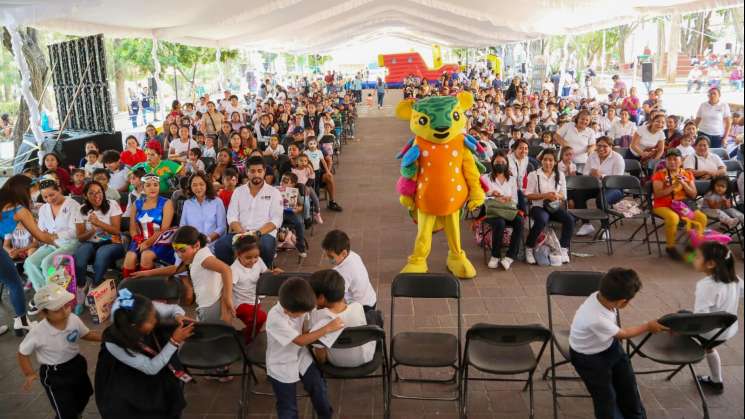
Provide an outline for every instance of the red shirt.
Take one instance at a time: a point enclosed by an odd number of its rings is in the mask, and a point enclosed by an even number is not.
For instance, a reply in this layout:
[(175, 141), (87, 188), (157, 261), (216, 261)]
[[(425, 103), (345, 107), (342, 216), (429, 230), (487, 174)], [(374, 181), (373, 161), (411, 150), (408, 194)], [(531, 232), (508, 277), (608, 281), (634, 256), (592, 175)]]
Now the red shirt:
[(63, 192), (69, 191), (72, 184), (71, 178), (69, 172), (65, 169), (59, 166), (55, 171), (59, 180), (60, 186)]
[(123, 151), (120, 155), (120, 161), (125, 165), (131, 167), (138, 163), (146, 161), (147, 158), (145, 152), (141, 149), (138, 148), (136, 152), (132, 153), (128, 150)]
[(68, 186), (68, 190), (71, 195), (73, 195), (82, 196), (84, 187), (85, 187), (85, 183), (84, 183), (79, 186), (74, 185), (74, 183), (72, 183)]
[(233, 192), (226, 189), (223, 189), (218, 192), (218, 196), (222, 201), (226, 209), (226, 211), (229, 206), (230, 202)]

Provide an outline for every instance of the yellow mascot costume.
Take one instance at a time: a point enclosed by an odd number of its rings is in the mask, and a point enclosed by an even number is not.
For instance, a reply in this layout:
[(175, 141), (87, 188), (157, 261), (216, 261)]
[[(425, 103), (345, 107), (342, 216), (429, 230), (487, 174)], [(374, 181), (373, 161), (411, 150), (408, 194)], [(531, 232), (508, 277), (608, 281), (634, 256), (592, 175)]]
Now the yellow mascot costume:
[(474, 210), (483, 204), (485, 196), (479, 181), (481, 165), (475, 156), (483, 155), (483, 149), (473, 137), (465, 134), (467, 119), (465, 112), (471, 108), (474, 102), (472, 93), (462, 92), (456, 96), (432, 96), (417, 101), (404, 100), (396, 107), (396, 117), (410, 122), (410, 129), (415, 135), (398, 155), (401, 160), (401, 175), (397, 187), (401, 202), (416, 220), (418, 228), (413, 251), (402, 273), (424, 273), (428, 271), (427, 260), (430, 252), (433, 232), (444, 228), (449, 248), (447, 267), (451, 273), (460, 278), (474, 278), (477, 272), (461, 247), (460, 236), (460, 211), (466, 202), (468, 210)]

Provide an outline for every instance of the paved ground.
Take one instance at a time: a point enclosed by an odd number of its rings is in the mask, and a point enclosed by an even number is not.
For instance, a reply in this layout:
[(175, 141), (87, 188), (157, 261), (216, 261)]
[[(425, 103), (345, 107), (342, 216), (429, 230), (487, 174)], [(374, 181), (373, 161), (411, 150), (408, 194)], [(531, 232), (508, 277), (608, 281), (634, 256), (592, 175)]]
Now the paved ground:
[[(308, 258), (298, 268), (295, 254), (281, 254), (280, 265), (288, 270), (311, 271), (325, 266), (318, 248), (324, 233), (336, 227), (349, 232), (353, 247), (363, 258), (378, 292), (380, 308), (387, 314), (390, 309), (389, 286), (394, 276), (403, 265), (415, 234), (415, 227), (398, 203), (395, 188), (397, 165), (394, 155), (408, 134), (407, 125), (390, 117), (393, 105), (388, 105), (382, 110), (363, 110), (364, 117), (359, 124), (359, 140), (344, 147), (338, 172), (340, 204), (344, 206), (343, 214), (324, 213), (325, 223), (315, 229)], [(551, 269), (516, 263), (510, 272), (488, 271), (465, 223), (463, 227), (464, 244), (479, 272), (478, 278), (462, 282), (464, 327), (480, 322), (503, 324), (547, 323), (545, 280)], [(579, 246), (577, 250), (594, 255), (576, 259), (562, 270), (605, 270), (612, 266), (628, 266), (638, 270), (644, 282), (643, 290), (622, 315), (625, 324), (633, 324), (692, 306), (695, 281), (701, 277), (688, 266), (647, 254), (646, 247), (620, 242), (613, 257), (606, 256), (601, 246)], [(36, 384), (32, 393), (21, 390), (22, 378), (14, 358), (19, 339), (7, 333), (0, 340), (0, 418), (52, 418), (50, 408), (40, 385)], [(650, 418), (701, 418), (700, 405), (690, 374), (682, 373), (668, 383), (659, 375), (641, 376), (638, 381)], [(473, 383), (470, 387), (470, 414), (476, 418), (527, 418), (527, 394), (520, 391), (519, 385), (511, 383)], [(722, 396), (708, 395), (713, 419), (743, 418), (743, 342), (741, 334), (721, 348), (727, 390)], [(381, 388), (378, 381), (330, 382), (330, 396), (339, 418), (382, 418)], [(239, 388), (237, 383), (220, 384), (203, 381), (188, 387), (185, 418), (226, 418), (235, 416)], [(442, 302), (403, 302), (397, 308), (396, 329), (455, 331), (455, 306)], [(394, 418), (456, 418), (454, 402), (398, 401), (392, 404)], [(590, 401), (586, 399), (562, 399), (560, 405), (560, 416), (567, 419), (592, 417)], [(539, 379), (536, 383), (537, 418), (552, 418), (550, 387)], [(250, 399), (250, 415), (257, 418), (273, 418), (273, 399), (253, 395)], [(443, 235), (437, 235), (429, 261), (432, 271), (445, 271), (446, 246)], [(578, 302), (564, 300), (555, 306), (555, 317), (560, 324), (569, 324)], [(98, 346), (82, 343), (83, 351), (91, 366), (95, 364)], [(0, 308), (0, 322), (7, 322), (11, 310), (6, 295)], [(301, 399), (302, 416), (310, 418), (310, 405), (307, 399)], [(99, 417), (92, 400), (85, 414), (86, 418)], [(562, 388), (580, 390), (579, 383), (561, 383)], [(634, 361), (638, 370), (650, 367), (649, 363)], [(616, 236), (628, 234), (632, 226), (627, 224)], [(441, 393), (444, 389), (428, 387), (424, 391)], [(421, 386), (407, 386), (406, 391), (421, 391)], [(548, 358), (544, 357), (540, 370), (545, 368)], [(706, 373), (705, 363), (696, 370)], [(396, 98), (392, 96), (386, 100), (393, 104)]]

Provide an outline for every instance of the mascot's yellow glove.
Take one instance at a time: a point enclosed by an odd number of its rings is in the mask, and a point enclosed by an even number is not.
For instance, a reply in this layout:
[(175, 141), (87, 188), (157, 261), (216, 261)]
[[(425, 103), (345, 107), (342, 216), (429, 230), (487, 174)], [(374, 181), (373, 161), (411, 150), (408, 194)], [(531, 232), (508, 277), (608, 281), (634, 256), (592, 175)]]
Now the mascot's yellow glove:
[(401, 195), (399, 199), (401, 205), (408, 209), (408, 210), (413, 211), (415, 208), (415, 203), (412, 197), (403, 195)]
[(480, 207), (484, 204), (485, 199), (482, 196), (481, 198), (475, 197), (471, 197), (467, 205), (467, 208), (469, 212), (473, 211)]

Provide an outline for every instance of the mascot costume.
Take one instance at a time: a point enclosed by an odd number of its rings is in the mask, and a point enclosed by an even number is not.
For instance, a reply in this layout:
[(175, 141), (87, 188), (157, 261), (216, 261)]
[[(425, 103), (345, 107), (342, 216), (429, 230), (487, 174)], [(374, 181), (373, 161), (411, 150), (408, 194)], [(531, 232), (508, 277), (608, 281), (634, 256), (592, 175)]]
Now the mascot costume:
[(400, 102), (396, 109), (396, 117), (409, 121), (411, 130), (415, 135), (398, 155), (401, 160), (401, 176), (397, 185), (401, 203), (410, 211), (418, 226), (413, 252), (409, 257), (402, 273), (424, 273), (428, 271), (427, 259), (430, 252), (433, 232), (444, 228), (449, 248), (447, 267), (451, 273), (460, 278), (474, 278), (477, 272), (460, 246), (460, 212), (466, 202), (469, 212), (484, 204), (485, 196), (478, 179), (483, 169), (476, 156), (483, 156), (484, 150), (473, 137), (465, 134), (467, 119), (465, 114), (475, 102), (470, 92), (461, 92), (456, 96), (432, 96), (417, 101), (407, 100)]

